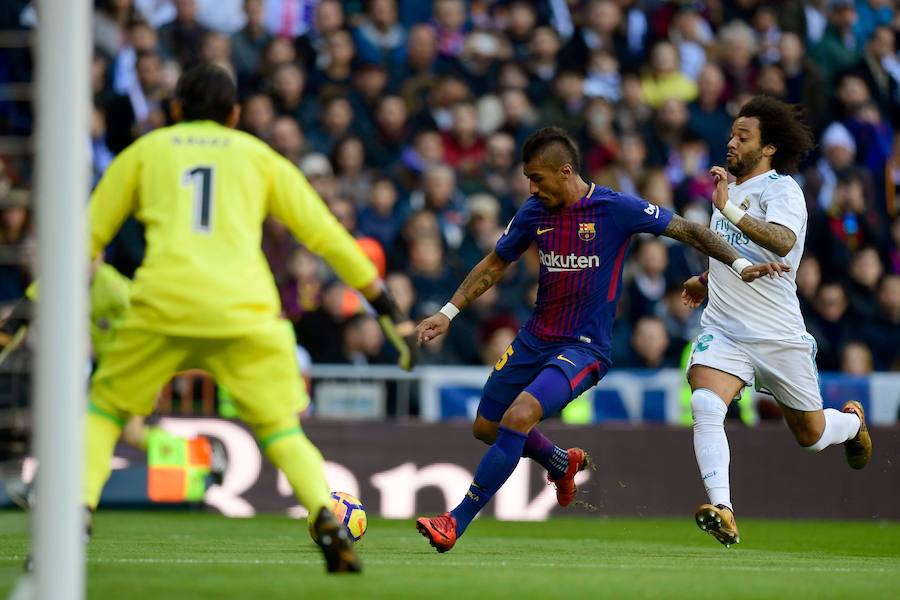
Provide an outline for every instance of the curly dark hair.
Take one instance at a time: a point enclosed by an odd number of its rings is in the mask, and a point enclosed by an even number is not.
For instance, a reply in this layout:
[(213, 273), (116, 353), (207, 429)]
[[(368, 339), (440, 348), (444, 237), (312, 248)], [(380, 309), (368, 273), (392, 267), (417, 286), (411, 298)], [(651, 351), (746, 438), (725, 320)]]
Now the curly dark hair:
[(759, 121), (761, 140), (761, 146), (772, 145), (777, 149), (772, 158), (772, 168), (777, 172), (783, 174), (796, 172), (803, 157), (815, 147), (815, 136), (806, 122), (806, 111), (800, 106), (786, 103), (769, 96), (755, 96), (743, 105), (737, 117), (756, 117)]
[(523, 146), (522, 155), (523, 162), (527, 163), (539, 154), (543, 155), (546, 150), (558, 150), (552, 158), (558, 164), (570, 163), (576, 173), (580, 171), (580, 154), (577, 145), (566, 131), (558, 127), (544, 127), (531, 134), (526, 140)]

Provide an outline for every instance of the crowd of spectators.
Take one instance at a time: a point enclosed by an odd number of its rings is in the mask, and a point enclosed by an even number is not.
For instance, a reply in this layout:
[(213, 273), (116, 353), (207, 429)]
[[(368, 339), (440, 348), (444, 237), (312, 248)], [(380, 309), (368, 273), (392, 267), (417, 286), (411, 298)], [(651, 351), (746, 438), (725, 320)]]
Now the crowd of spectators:
[[(809, 217), (806, 253), (797, 274), (798, 292), (808, 327), (819, 342), (819, 368), (857, 373), (900, 369), (900, 222), (897, 203), (900, 177), (900, 3), (889, 0), (494, 0), (97, 0), (93, 22), (91, 150), (94, 183), (115, 155), (140, 135), (170, 122), (169, 103), (179, 72), (198, 61), (213, 61), (232, 71), (238, 83), (242, 114), (239, 128), (262, 139), (300, 168), (334, 213), (374, 259), (399, 303), (419, 320), (444, 304), (468, 270), (494, 245), (506, 223), (529, 194), (518, 152), (525, 137), (544, 124), (564, 127), (580, 142), (585, 178), (672, 209), (691, 220), (709, 223), (713, 185), (707, 168), (723, 163), (731, 120), (743, 101), (760, 92), (805, 106), (819, 145), (795, 176), (805, 192)], [(637, 238), (627, 263), (613, 355), (616, 366), (638, 368), (678, 367), (685, 346), (699, 329), (699, 311), (687, 311), (678, 298), (682, 281), (706, 268), (703, 256), (666, 238)], [(315, 362), (376, 363), (385, 360), (381, 333), (368, 316), (359, 316), (360, 300), (293, 239), (279, 222), (267, 221), (263, 241), (287, 315)], [(493, 364), (528, 315), (536, 291), (537, 257), (529, 253), (455, 321), (449, 335), (424, 349), (424, 364)], [(0, 155), (0, 242), (6, 250), (0, 272), (0, 302), (20, 297), (29, 281), (31, 161)], [(144, 245), (140, 224), (130, 220), (108, 250), (106, 259), (129, 277), (140, 264)], [(28, 31), (39, 26), (39, 12), (29, 0), (7, 0), (0, 14), (0, 29)], [(25, 136), (33, 130), (28, 101), (0, 97), (0, 130)], [(32, 56), (27, 49), (3, 51), (0, 82), (30, 82)]]

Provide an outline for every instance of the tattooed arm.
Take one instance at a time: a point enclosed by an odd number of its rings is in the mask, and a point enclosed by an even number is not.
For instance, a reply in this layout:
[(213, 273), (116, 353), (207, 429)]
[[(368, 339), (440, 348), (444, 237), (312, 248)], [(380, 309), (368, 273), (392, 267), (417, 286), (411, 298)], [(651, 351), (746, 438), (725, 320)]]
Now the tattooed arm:
[(453, 295), (451, 301), (459, 310), (463, 309), (497, 282), (511, 263), (500, 258), (495, 251), (490, 251), (469, 273)]
[[(452, 297), (451, 302), (458, 310), (462, 310), (497, 282), (511, 263), (502, 259), (495, 251), (490, 251), (469, 273)], [(416, 328), (419, 344), (430, 341), (446, 332), (450, 324), (450, 318), (441, 311), (421, 321)]]
[[(707, 227), (686, 220), (674, 214), (672, 219), (662, 234), (690, 245), (697, 249), (704, 254), (725, 264), (731, 266), (740, 256), (735, 249)], [(752, 281), (764, 275), (774, 276), (790, 270), (790, 266), (777, 263), (763, 263), (752, 265), (748, 261), (740, 273), (740, 277), (746, 282)]]
[(677, 215), (673, 215), (672, 219), (662, 234), (692, 246), (704, 254), (729, 266), (740, 257), (737, 251), (722, 238), (706, 227), (687, 220)]
[[(763, 221), (749, 215), (745, 214), (735, 225), (756, 244), (783, 257), (788, 254), (796, 241), (796, 234), (788, 228), (780, 224)], [(727, 174), (726, 170), (719, 166), (715, 166), (710, 169), (710, 173), (714, 179), (716, 186), (712, 200), (713, 204), (721, 211), (725, 210), (728, 201)]]
[(779, 256), (783, 257), (787, 255), (793, 247), (796, 241), (796, 235), (788, 228), (779, 224), (760, 220), (747, 214), (735, 225), (754, 242), (760, 246), (775, 253)]

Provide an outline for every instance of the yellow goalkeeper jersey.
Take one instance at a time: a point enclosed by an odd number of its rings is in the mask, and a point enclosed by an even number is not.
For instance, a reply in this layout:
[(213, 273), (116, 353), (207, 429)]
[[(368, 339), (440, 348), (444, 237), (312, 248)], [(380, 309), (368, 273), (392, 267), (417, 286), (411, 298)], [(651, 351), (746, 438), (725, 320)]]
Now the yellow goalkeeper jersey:
[(261, 248), (262, 223), (268, 214), (282, 221), (302, 244), (323, 257), (345, 283), (358, 289), (376, 280), (376, 269), (296, 167), (257, 138), (210, 121), (190, 121), (157, 130), (137, 140), (114, 159), (92, 195), (90, 206), (90, 243), (92, 259), (105, 247), (130, 213), (145, 225), (146, 252), (143, 264), (136, 272), (131, 294), (131, 308), (123, 325), (178, 336), (203, 337), (233, 337), (247, 334), (280, 314), (280, 302), (274, 280)]

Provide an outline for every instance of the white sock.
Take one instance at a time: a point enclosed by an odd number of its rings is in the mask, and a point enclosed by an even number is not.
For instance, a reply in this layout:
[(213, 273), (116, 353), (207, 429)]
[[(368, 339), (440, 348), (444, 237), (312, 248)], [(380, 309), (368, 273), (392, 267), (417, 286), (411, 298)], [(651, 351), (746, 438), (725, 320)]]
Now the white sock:
[(691, 404), (694, 423), (693, 428), (693, 437), (695, 454), (701, 477), (711, 504), (716, 505), (721, 504), (731, 508), (729, 477), (730, 451), (724, 427), (727, 405), (720, 397), (708, 389), (699, 388), (692, 392)]
[(829, 446), (842, 443), (853, 438), (858, 434), (860, 426), (860, 421), (856, 413), (846, 413), (833, 409), (824, 409), (825, 425), (821, 436), (817, 442), (810, 446), (805, 447), (808, 451), (818, 452)]

